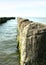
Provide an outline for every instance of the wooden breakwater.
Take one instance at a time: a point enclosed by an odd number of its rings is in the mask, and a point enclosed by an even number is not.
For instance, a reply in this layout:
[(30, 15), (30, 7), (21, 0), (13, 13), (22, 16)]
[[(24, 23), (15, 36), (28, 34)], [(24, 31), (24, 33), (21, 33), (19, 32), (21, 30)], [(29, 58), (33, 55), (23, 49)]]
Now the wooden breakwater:
[(17, 18), (18, 24), (18, 33), (19, 31), (18, 38), (19, 45), (20, 59), (20, 65), (46, 65), (46, 25), (38, 23), (34, 23), (34, 22), (27, 19), (19, 18)]
[(15, 17), (0, 17), (0, 24), (7, 22), (8, 20), (15, 19)]

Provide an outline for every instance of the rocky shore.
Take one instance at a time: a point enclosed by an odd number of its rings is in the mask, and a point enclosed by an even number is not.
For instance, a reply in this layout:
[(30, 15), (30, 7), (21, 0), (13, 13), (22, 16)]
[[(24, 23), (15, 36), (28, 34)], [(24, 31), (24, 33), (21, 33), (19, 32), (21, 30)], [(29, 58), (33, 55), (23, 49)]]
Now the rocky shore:
[(20, 56), (20, 65), (46, 65), (46, 25), (38, 23), (34, 23), (34, 22), (27, 19), (19, 18), (17, 18), (18, 24), (18, 34), (19, 32), (18, 37), (19, 48)]
[(1, 17), (0, 20), (0, 24), (7, 22), (7, 20), (15, 19), (15, 17)]

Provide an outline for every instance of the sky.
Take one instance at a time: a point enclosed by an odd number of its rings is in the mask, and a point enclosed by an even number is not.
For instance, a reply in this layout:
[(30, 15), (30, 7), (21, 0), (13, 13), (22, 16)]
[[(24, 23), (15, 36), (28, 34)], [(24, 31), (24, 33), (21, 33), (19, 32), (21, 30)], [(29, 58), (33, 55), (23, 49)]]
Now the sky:
[(0, 17), (11, 17), (9, 16), (13, 17), (11, 16), (15, 17), (13, 16), (18, 17), (46, 17), (46, 0), (0, 0)]

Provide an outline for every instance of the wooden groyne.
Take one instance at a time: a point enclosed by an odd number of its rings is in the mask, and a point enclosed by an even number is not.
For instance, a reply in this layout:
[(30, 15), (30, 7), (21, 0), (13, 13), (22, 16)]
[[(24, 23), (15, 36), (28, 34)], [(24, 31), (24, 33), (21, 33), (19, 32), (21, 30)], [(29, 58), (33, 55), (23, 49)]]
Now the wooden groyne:
[(19, 45), (20, 57), (20, 65), (46, 65), (46, 25), (38, 23), (34, 23), (34, 22), (27, 19), (19, 18), (17, 18), (18, 24), (18, 33), (19, 31), (18, 38)]
[(8, 20), (15, 19), (15, 17), (0, 17), (0, 24), (7, 22)]

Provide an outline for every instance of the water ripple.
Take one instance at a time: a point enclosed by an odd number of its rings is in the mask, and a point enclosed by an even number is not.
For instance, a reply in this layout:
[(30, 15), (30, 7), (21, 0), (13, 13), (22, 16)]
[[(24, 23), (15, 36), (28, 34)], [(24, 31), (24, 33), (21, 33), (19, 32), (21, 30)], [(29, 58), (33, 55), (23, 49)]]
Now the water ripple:
[(17, 47), (16, 49), (17, 45), (16, 37), (17, 35), (17, 24), (16, 20), (9, 20), (11, 21), (7, 21), (5, 24), (1, 25), (0, 26), (0, 65), (19, 65), (18, 56), (19, 56), (17, 52)]

